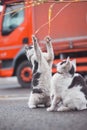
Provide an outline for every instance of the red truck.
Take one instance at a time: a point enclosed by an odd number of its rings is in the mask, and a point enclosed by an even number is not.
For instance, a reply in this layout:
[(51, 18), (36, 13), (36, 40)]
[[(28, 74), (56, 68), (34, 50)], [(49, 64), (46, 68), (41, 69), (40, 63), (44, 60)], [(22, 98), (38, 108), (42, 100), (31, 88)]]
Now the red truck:
[[(43, 51), (45, 51), (45, 47), (44, 40), (45, 36), (49, 35), (51, 36), (55, 55), (54, 65), (55, 64), (69, 55), (71, 59), (76, 58), (77, 64), (77, 72), (79, 72), (82, 74), (86, 75), (87, 73), (87, 1), (73, 1), (69, 0), (64, 1), (50, 0), (32, 0), (34, 1), (28, 0), (1, 0), (1, 5), (2, 9), (0, 13), (0, 77), (15, 76), (17, 76), (19, 83), (24, 87), (28, 86), (31, 81), (32, 77), (31, 65), (27, 60), (24, 49), (24, 45), (27, 44), (31, 46), (32, 42), (31, 38), (32, 34), (35, 34), (39, 40), (40, 45)], [(53, 70), (52, 68), (53, 73), (57, 72), (56, 71), (53, 64)]]

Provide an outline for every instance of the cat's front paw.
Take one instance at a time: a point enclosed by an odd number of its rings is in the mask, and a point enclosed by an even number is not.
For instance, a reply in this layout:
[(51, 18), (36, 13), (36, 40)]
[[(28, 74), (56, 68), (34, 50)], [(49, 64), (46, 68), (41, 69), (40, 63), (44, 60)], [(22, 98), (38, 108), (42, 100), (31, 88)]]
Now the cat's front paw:
[(52, 112), (50, 111), (54, 111), (54, 108), (53, 107), (49, 107), (48, 106), (47, 111)]
[(37, 106), (33, 104), (29, 104), (28, 102), (28, 106), (30, 109), (34, 109), (38, 107)]

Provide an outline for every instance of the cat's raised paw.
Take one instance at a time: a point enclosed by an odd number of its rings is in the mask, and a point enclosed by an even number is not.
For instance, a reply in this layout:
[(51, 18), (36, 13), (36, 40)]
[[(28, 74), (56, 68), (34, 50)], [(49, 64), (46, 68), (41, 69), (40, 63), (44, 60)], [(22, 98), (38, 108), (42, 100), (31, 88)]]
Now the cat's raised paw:
[(45, 40), (48, 44), (51, 40), (51, 37), (50, 36), (46, 36), (45, 39)]

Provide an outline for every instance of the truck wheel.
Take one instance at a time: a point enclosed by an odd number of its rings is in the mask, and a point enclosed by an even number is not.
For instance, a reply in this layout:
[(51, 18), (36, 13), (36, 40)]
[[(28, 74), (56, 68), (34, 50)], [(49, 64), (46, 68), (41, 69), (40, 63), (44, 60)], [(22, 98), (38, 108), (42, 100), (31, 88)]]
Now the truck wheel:
[(17, 71), (16, 73), (19, 84), (23, 87), (29, 87), (32, 85), (30, 85), (32, 77), (32, 68), (31, 70), (32, 67), (30, 63), (28, 62), (30, 61), (25, 61), (23, 62), (18, 66)]

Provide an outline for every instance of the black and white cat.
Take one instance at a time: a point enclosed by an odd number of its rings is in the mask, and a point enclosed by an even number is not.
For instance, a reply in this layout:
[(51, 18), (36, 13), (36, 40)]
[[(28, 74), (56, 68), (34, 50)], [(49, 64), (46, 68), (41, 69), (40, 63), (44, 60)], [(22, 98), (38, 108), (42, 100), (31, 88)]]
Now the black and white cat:
[(76, 110), (80, 110), (87, 109), (87, 87), (83, 77), (80, 74), (76, 73), (75, 74), (76, 68), (76, 60), (73, 60), (71, 61), (68, 56), (67, 60), (61, 62), (57, 64), (57, 68), (58, 72), (57, 73), (53, 75), (51, 85), (51, 105), (48, 109), (47, 107), (47, 111), (55, 111), (53, 110), (59, 111)]
[(52, 76), (51, 72), (53, 59), (54, 59), (54, 55), (52, 45), (51, 40), (48, 36), (46, 39), (47, 53), (45, 52), (43, 53), (40, 48), (36, 38), (35, 36), (32, 36), (33, 44), (33, 46), (29, 47), (25, 47), (26, 53), (28, 59), (31, 60), (33, 67), (32, 69), (33, 73), (32, 82), (32, 91), (29, 98), (28, 104), (29, 108), (35, 108), (40, 104), (44, 104), (45, 106), (49, 106), (50, 104), (50, 83)]

